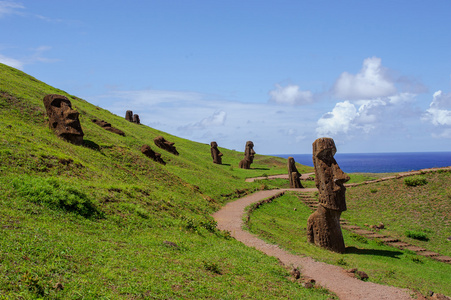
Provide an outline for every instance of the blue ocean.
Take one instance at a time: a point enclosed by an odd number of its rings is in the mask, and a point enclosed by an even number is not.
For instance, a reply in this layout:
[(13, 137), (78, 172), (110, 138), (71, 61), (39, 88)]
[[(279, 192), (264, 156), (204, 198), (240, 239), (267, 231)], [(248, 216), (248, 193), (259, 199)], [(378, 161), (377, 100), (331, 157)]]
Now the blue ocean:
[[(417, 153), (411, 152), (405, 153), (362, 153), (358, 154), (344, 153), (337, 153), (335, 156), (336, 161), (342, 170), (347, 173), (363, 172), (368, 173), (381, 173), (402, 172), (437, 167), (444, 167), (451, 166), (451, 152), (419, 152)], [(286, 158), (292, 156), (298, 163), (309, 166), (313, 166), (312, 154), (293, 154), (291, 155), (273, 155), (276, 156)]]

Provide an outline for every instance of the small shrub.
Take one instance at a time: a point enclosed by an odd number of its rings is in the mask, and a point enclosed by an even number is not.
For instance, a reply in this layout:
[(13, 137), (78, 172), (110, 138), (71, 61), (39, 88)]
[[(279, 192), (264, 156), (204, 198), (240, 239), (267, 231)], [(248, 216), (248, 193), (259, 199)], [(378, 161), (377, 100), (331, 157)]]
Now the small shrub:
[(429, 241), (429, 238), (428, 238), (426, 233), (418, 231), (406, 231), (405, 235), (410, 238), (412, 238), (418, 240), (425, 241)]
[(380, 246), (384, 245), (384, 242), (382, 240), (378, 239), (374, 239), (374, 241), (376, 244), (376, 245)]
[(342, 258), (338, 259), (336, 262), (338, 265), (345, 266), (347, 265), (347, 262)]
[(377, 189), (371, 189), (370, 192), (373, 193), (377, 193)]
[(353, 233), (349, 236), (353, 239), (359, 242), (364, 244), (368, 244), (368, 240), (364, 237), (360, 235)]
[(204, 228), (210, 232), (214, 233), (216, 230), (217, 222), (215, 220), (211, 219), (205, 221), (201, 221), (200, 225)]
[(414, 263), (423, 264), (423, 260), (420, 258), (416, 256), (412, 257), (411, 258), (411, 259)]
[(426, 178), (423, 176), (418, 175), (414, 176), (408, 177), (404, 179), (404, 182), (406, 186), (411, 186), (413, 187), (420, 186), (424, 185), (428, 183)]

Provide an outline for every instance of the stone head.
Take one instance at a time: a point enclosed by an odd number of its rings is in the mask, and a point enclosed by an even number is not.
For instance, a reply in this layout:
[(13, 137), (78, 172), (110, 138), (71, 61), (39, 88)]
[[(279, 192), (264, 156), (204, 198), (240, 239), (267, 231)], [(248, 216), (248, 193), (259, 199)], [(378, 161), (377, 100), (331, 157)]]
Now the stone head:
[(351, 179), (339, 167), (334, 157), (337, 150), (333, 139), (329, 138), (318, 138), (313, 144), (313, 161), (315, 169), (315, 183), (319, 191), (319, 201), (320, 205), (333, 210), (346, 211), (345, 190), (344, 183)]
[(163, 149), (167, 151), (176, 155), (180, 155), (179, 154), (174, 145), (176, 143), (167, 141), (164, 137), (160, 136), (159, 136), (154, 139), (155, 146), (156, 144), (158, 147)]
[(214, 141), (210, 143), (211, 147), (211, 155), (214, 163), (218, 164), (222, 164), (222, 158), (223, 154), (219, 151), (217, 143)]
[(73, 109), (70, 101), (67, 97), (60, 95), (50, 94), (45, 96), (43, 100), (46, 111), (49, 118), (49, 127), (54, 131), (56, 135), (61, 137), (72, 143), (79, 145), (83, 144), (83, 133), (79, 119), (79, 113)]
[(138, 114), (134, 114), (133, 117), (133, 123), (140, 124), (141, 124), (140, 121), (139, 115)]
[(293, 157), (289, 157), (288, 160), (288, 168), (289, 172), (291, 172), (296, 169), (297, 169), (295, 163), (295, 161)]
[(131, 122), (133, 122), (133, 112), (131, 110), (127, 110), (126, 112), (125, 119)]
[(254, 150), (253, 149), (254, 145), (252, 141), (248, 141), (246, 142), (245, 151), (245, 159), (251, 162), (252, 164), (255, 154), (256, 154)]

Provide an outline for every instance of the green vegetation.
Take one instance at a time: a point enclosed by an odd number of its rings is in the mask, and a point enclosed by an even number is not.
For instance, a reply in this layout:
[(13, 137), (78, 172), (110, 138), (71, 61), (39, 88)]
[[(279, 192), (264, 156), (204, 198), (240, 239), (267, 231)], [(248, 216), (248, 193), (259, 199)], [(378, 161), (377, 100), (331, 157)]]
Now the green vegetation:
[(428, 182), (425, 176), (415, 175), (416, 176), (412, 176), (404, 178), (404, 182), (406, 186), (416, 187), (417, 186), (421, 186), (427, 184)]
[[(413, 187), (405, 185), (403, 178), (349, 188), (347, 190), (346, 198), (348, 210), (342, 214), (343, 218), (358, 226), (364, 227), (364, 224), (375, 224), (384, 223), (385, 229), (381, 232), (396, 238), (444, 255), (451, 256), (450, 242), (446, 239), (451, 236), (450, 218), (451, 204), (451, 172), (434, 172), (422, 175), (428, 181), (427, 185)], [(428, 235), (429, 241), (424, 241), (406, 237), (406, 231), (422, 232)], [(371, 193), (372, 189), (377, 189), (377, 193)]]
[[(307, 219), (313, 211), (302, 203), (295, 194), (287, 193), (271, 202), (261, 206), (252, 213), (249, 223), (250, 231), (258, 235), (269, 242), (277, 244), (293, 253), (309, 256), (321, 261), (347, 268), (358, 268), (369, 275), (369, 281), (417, 290), (426, 295), (430, 290), (447, 295), (451, 294), (451, 288), (449, 284), (449, 279), (451, 275), (451, 265), (439, 262), (431, 259), (418, 256), (413, 251), (401, 250), (387, 246), (377, 240), (368, 239), (347, 231), (343, 230), (346, 247), (346, 254), (333, 253), (315, 246), (307, 242)], [(346, 212), (345, 219), (361, 220), (363, 222), (373, 223), (381, 221), (378, 217), (383, 215), (380, 211), (381, 204), (378, 211), (368, 209), (375, 219), (369, 220), (358, 211), (351, 208), (360, 203), (362, 210), (366, 208), (363, 203), (368, 199), (354, 196), (346, 201), (351, 205)], [(348, 189), (347, 195), (353, 195), (356, 188)], [(391, 223), (383, 219), (384, 224), (388, 224), (391, 230)], [(403, 224), (414, 224), (415, 219), (410, 221)], [(431, 241), (438, 237), (431, 233)], [(444, 226), (443, 231), (449, 231), (449, 227)], [(447, 211), (449, 216), (449, 202), (447, 202)], [(370, 193), (367, 197), (372, 197), (375, 195)], [(407, 208), (403, 208), (406, 212), (411, 210)], [(366, 185), (361, 188), (370, 189)], [(430, 226), (438, 226), (437, 223)], [(425, 246), (429, 250), (429, 244)], [(359, 203), (355, 203), (357, 198)], [(396, 212), (391, 212), (394, 216)]]
[[(20, 71), (0, 64), (0, 299), (166, 299), (170, 298), (195, 299), (203, 298), (224, 299), (250, 298), (255, 299), (287, 298), (326, 299), (332, 296), (322, 289), (307, 289), (289, 280), (289, 272), (273, 259), (230, 238), (230, 233), (217, 231), (211, 214), (224, 204), (246, 194), (266, 187), (261, 182), (245, 183), (244, 178), (285, 173), (286, 159), (257, 155), (250, 171), (236, 168), (244, 153), (221, 148), (224, 165), (214, 165), (210, 156), (210, 146), (176, 137), (145, 126), (131, 123), (81, 99), (49, 86)], [(49, 128), (42, 100), (45, 95), (52, 93), (61, 94), (68, 97), (79, 113), (84, 135), (84, 146), (75, 146), (55, 136)], [(181, 155), (175, 156), (155, 147), (152, 139), (161, 134), (168, 140), (174, 142)], [(139, 150), (144, 143), (161, 154), (167, 165), (158, 164), (144, 156)], [(93, 118), (104, 120), (125, 132), (125, 138), (107, 131), (91, 122)]]
[(422, 241), (429, 241), (429, 239), (426, 233), (417, 231), (407, 230), (409, 231), (406, 231), (405, 235), (410, 238)]

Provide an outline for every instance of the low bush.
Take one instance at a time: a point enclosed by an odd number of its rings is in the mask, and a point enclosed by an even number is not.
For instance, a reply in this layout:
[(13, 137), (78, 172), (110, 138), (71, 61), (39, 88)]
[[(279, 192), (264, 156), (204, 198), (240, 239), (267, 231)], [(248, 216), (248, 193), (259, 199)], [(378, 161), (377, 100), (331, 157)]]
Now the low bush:
[(408, 177), (404, 179), (404, 182), (406, 186), (411, 186), (415, 187), (416, 186), (420, 186), (424, 185), (428, 183), (426, 178), (423, 176), (418, 175), (414, 176)]
[(429, 241), (429, 238), (428, 238), (426, 233), (418, 231), (412, 231), (408, 230), (410, 231), (406, 231), (406, 233), (405, 233), (407, 237), (412, 238), (418, 240), (425, 241)]

